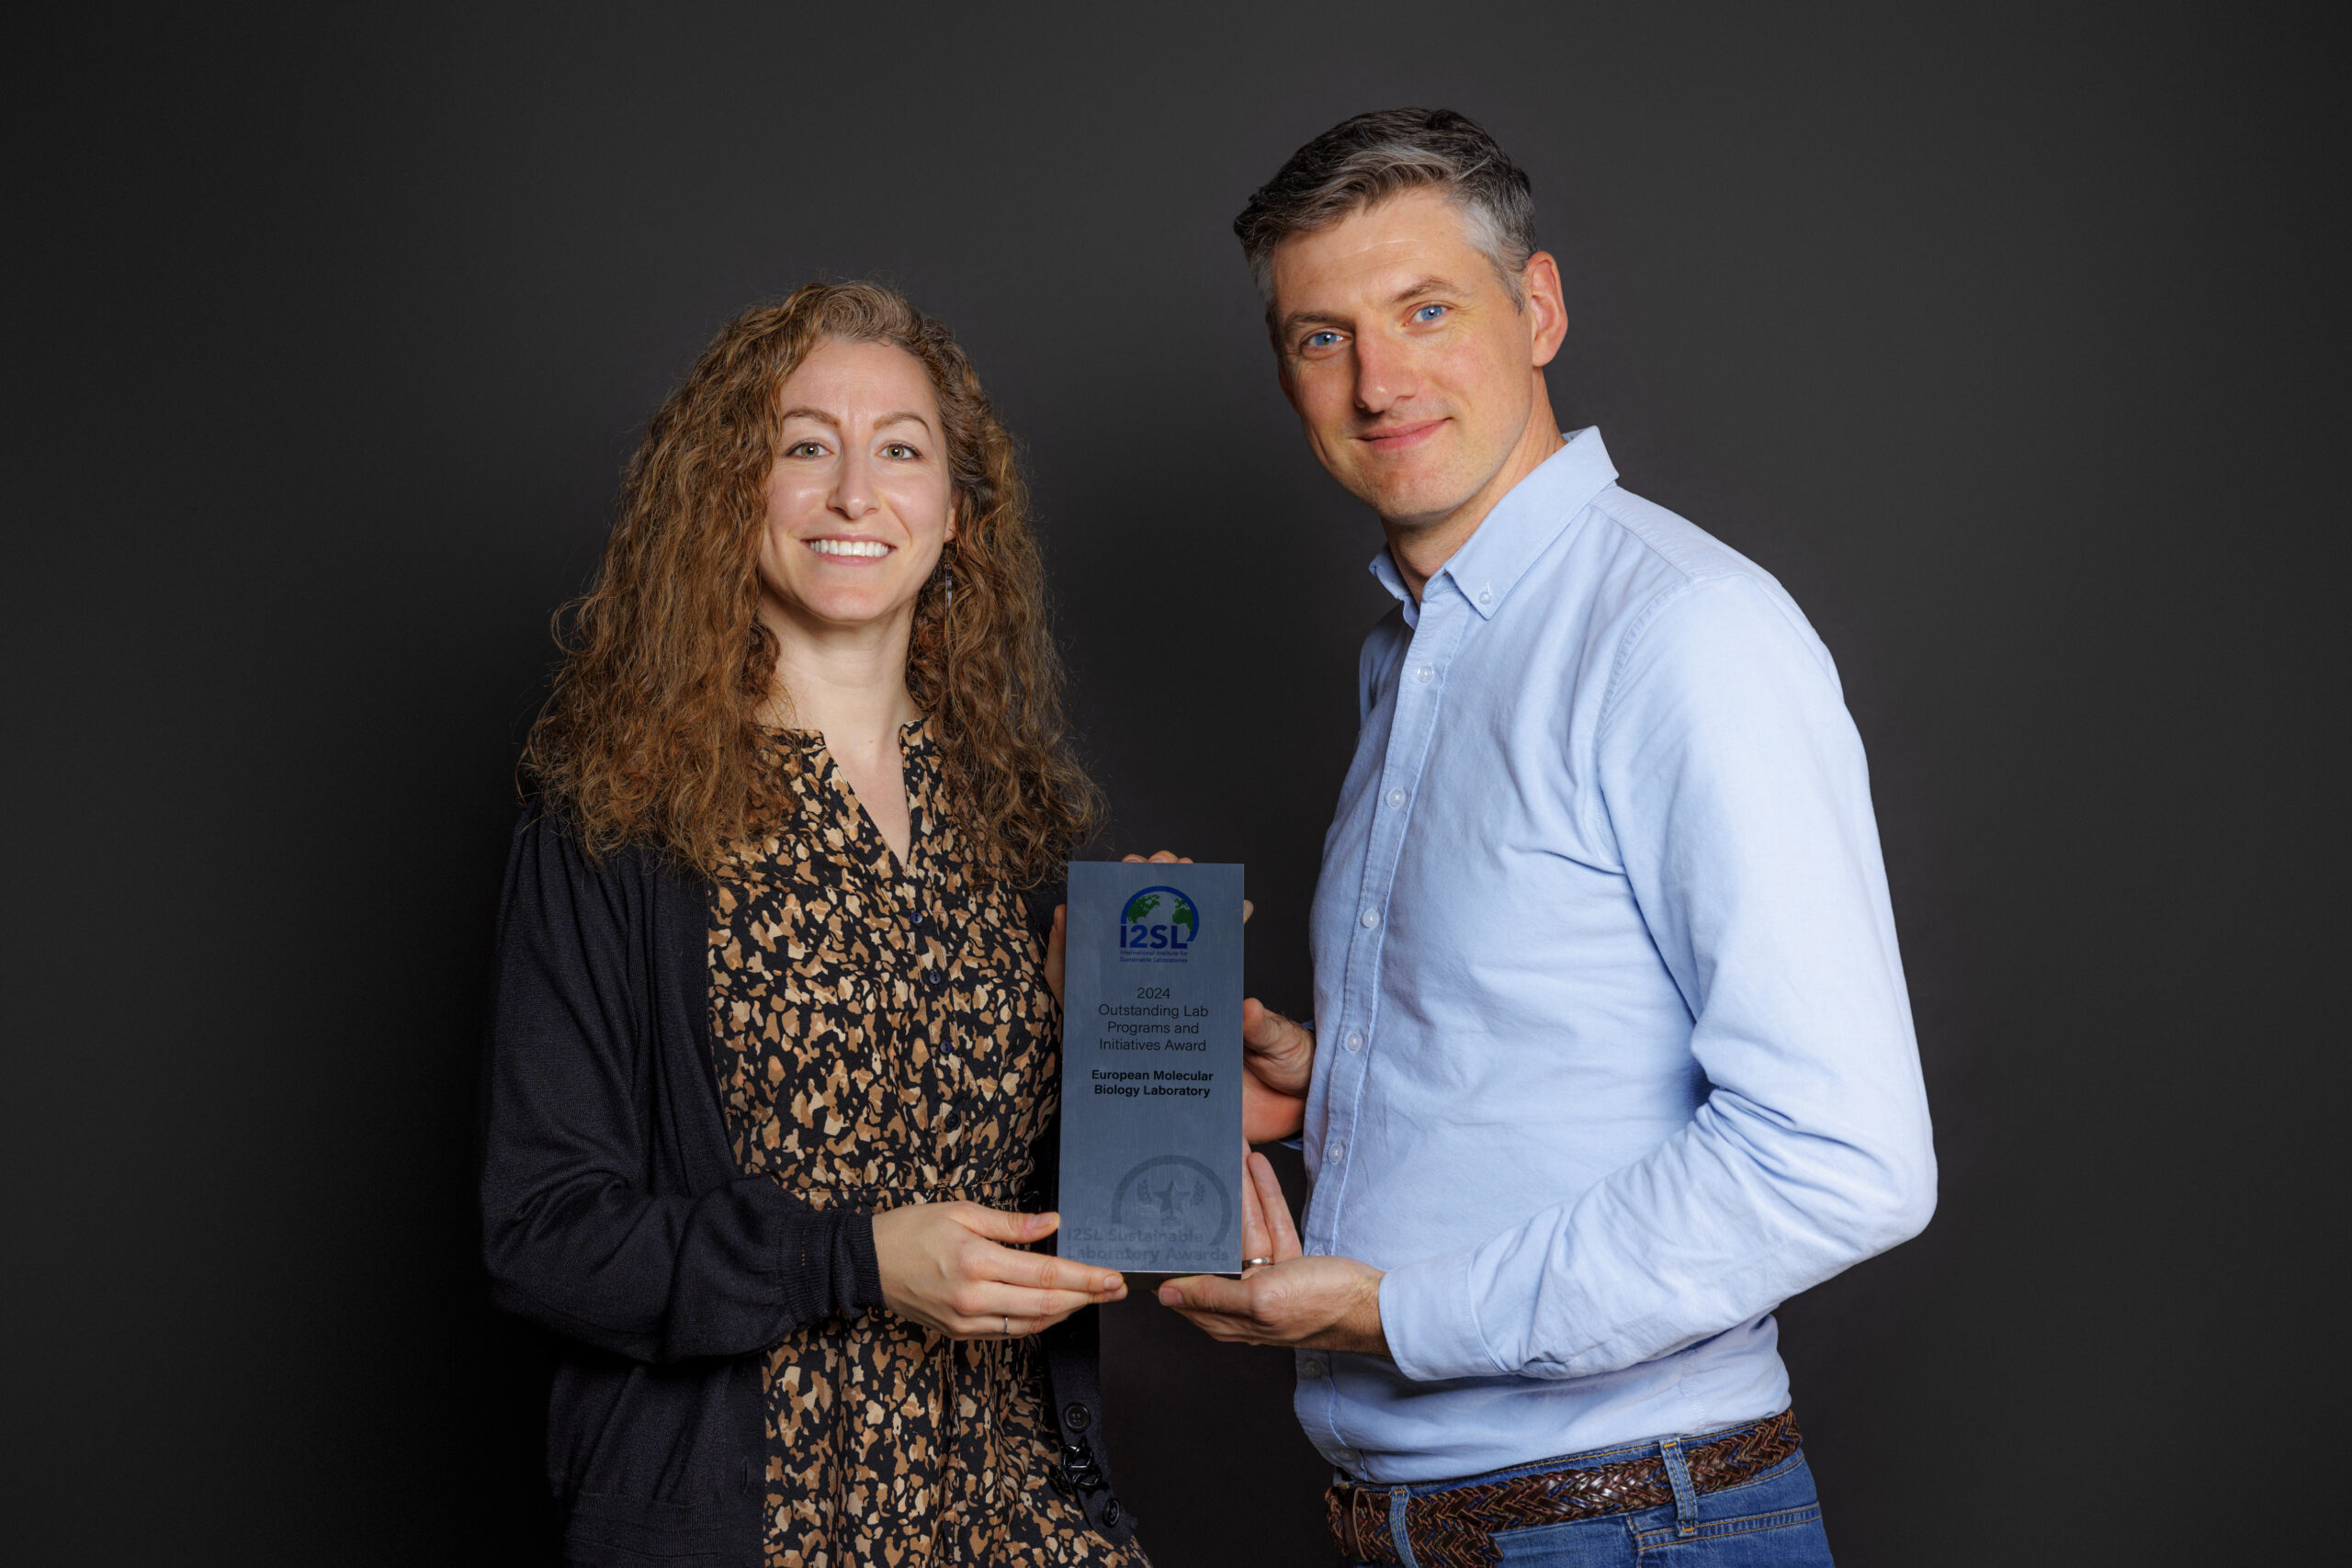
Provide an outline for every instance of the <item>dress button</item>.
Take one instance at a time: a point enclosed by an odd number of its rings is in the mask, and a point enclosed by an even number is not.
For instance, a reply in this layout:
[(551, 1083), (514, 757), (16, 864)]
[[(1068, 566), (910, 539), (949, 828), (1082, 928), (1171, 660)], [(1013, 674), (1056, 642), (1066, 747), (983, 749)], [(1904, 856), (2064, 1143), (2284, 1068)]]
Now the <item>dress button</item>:
[(1072, 1402), (1066, 1405), (1062, 1414), (1065, 1425), (1072, 1431), (1085, 1431), (1091, 1424), (1091, 1412), (1083, 1403)]
[(1390, 790), (1387, 798), (1387, 803), (1393, 808), (1400, 808), (1404, 806), (1406, 799), (1405, 792), (1400, 788)]
[(1435, 673), (1433, 666), (1423, 665), (1416, 672), (1416, 679), (1418, 682), (1425, 684), (1432, 681)]
[(944, 967), (934, 966), (925, 970), (925, 979), (928, 984), (934, 987), (945, 984), (946, 976)]
[(1345, 1038), (1346, 1048), (1351, 1052), (1360, 1052), (1363, 1045), (1364, 1038), (1361, 1031), (1350, 1031)]
[(1361, 924), (1366, 929), (1371, 929), (1375, 927), (1379, 924), (1380, 919), (1379, 913), (1373, 909), (1365, 909), (1361, 916)]

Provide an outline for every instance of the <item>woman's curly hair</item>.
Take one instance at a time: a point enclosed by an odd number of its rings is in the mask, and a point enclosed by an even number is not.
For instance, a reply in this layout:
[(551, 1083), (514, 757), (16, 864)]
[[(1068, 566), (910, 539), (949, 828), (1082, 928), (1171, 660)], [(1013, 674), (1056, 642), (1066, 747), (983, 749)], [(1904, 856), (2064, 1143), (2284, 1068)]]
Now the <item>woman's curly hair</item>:
[(820, 340), (888, 343), (906, 350), (929, 374), (943, 418), (958, 525), (917, 601), (907, 671), (911, 695), (932, 719), (957, 820), (989, 873), (1025, 886), (1057, 877), (1062, 860), (1095, 829), (1101, 795), (1069, 751), (1061, 665), (1046, 624), (1042, 570), (1012, 442), (953, 335), (893, 290), (869, 282), (806, 285), (779, 305), (753, 308), (725, 325), (653, 419), (627, 470), (618, 514), (593, 588), (557, 614), (554, 630), (566, 657), (523, 752), (524, 774), (544, 799), (571, 818), (592, 855), (637, 840), (660, 844), (693, 866), (715, 868), (725, 844), (793, 810), (788, 787), (757, 761), (779, 646), (758, 615), (766, 483), (776, 457), (780, 386)]

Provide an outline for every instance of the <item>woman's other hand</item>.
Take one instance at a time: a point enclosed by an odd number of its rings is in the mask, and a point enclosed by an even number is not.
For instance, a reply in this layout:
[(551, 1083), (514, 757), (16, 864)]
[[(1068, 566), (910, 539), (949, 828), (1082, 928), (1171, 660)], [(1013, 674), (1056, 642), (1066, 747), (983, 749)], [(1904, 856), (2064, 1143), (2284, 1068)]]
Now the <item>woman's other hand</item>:
[(1064, 1005), (1067, 942), (1067, 905), (1059, 905), (1055, 910), (1044, 964), (1044, 978), (1057, 1005)]
[(876, 1258), (886, 1303), (892, 1313), (959, 1339), (1017, 1337), (1036, 1333), (1087, 1305), (1123, 1299), (1125, 1282), (1117, 1272), (1015, 1248), (1045, 1238), (1058, 1227), (1058, 1214), (1024, 1214), (956, 1201), (910, 1205), (877, 1213), (873, 1222)]

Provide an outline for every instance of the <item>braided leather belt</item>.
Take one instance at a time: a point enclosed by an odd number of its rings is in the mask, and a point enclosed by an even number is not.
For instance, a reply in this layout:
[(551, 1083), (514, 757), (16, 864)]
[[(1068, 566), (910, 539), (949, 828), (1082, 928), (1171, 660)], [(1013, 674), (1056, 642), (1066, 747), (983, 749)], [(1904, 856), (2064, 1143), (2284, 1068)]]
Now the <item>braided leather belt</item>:
[[(1405, 1506), (1405, 1525), (1415, 1562), (1422, 1568), (1488, 1568), (1499, 1560), (1493, 1538), (1496, 1532), (1672, 1505), (1675, 1495), (1664, 1460), (1653, 1445), (1645, 1455), (1584, 1468), (1566, 1468), (1496, 1482), (1409, 1495)], [(1802, 1439), (1791, 1411), (1681, 1447), (1693, 1487), (1700, 1494), (1718, 1491), (1753, 1478), (1797, 1452)], [(1391, 1529), (1390, 1488), (1339, 1483), (1326, 1494), (1329, 1526), (1342, 1553), (1352, 1560), (1375, 1563), (1401, 1563)]]

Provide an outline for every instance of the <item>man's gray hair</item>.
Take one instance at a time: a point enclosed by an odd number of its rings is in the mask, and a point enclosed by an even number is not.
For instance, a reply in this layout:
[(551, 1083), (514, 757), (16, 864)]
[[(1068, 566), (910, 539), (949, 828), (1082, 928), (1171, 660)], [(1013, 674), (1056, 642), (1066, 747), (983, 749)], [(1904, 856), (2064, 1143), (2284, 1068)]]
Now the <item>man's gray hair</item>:
[(1271, 180), (1256, 192), (1233, 224), (1260, 293), (1272, 305), (1272, 257), (1279, 243), (1296, 235), (1316, 232), (1402, 192), (1420, 188), (1438, 189), (1457, 205), (1464, 216), (1470, 242), (1496, 266), (1515, 305), (1522, 303), (1519, 279), (1536, 246), (1531, 182), (1490, 134), (1466, 117), (1450, 109), (1399, 108), (1363, 114), (1343, 121), (1299, 148)]

